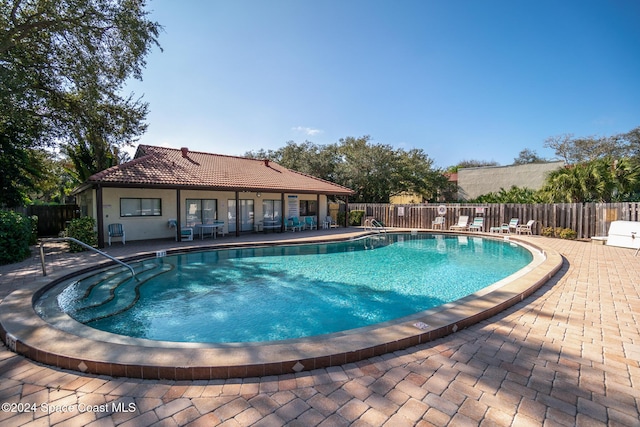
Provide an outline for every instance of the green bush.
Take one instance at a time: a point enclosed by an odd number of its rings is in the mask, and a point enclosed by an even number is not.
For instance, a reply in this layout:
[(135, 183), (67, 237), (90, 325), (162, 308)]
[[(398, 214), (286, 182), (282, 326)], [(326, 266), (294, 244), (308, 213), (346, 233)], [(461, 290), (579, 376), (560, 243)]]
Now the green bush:
[(340, 226), (344, 226), (345, 222), (345, 216), (346, 216), (345, 212), (339, 211), (337, 214), (337, 224)]
[[(95, 220), (91, 217), (86, 217), (75, 219), (70, 222), (69, 226), (66, 230), (66, 236), (74, 238), (83, 242), (91, 246), (97, 246), (97, 234), (95, 230), (96, 224)], [(72, 252), (80, 252), (86, 250), (85, 248), (73, 242), (69, 242), (69, 250)]]
[(558, 230), (557, 231), (557, 235), (562, 239), (575, 240), (577, 237), (577, 232), (571, 229), (567, 228), (563, 228)]
[(37, 215), (32, 215), (30, 218), (32, 226), (31, 227), (31, 233), (29, 245), (33, 245), (37, 244), (38, 230), (38, 220), (39, 220)]
[(29, 246), (32, 236), (32, 220), (24, 215), (10, 211), (0, 211), (0, 265), (13, 263), (21, 261), (29, 257), (31, 252)]
[(362, 225), (362, 219), (365, 215), (365, 211), (361, 210), (354, 210), (349, 212), (349, 225), (354, 226), (358, 226)]
[(545, 237), (554, 237), (554, 231), (553, 227), (543, 227), (541, 230), (541, 235)]

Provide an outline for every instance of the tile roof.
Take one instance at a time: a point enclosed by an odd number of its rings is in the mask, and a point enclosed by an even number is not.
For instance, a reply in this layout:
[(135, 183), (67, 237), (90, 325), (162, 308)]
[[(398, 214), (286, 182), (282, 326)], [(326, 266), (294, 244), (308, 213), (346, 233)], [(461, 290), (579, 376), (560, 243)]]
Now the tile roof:
[(139, 145), (134, 160), (110, 168), (93, 175), (89, 178), (88, 183), (98, 183), (111, 186), (120, 185), (144, 185), (160, 187), (193, 188), (211, 188), (227, 190), (240, 190), (315, 193), (341, 195), (348, 195), (353, 193), (351, 189), (289, 169), (270, 161), (190, 151), (186, 149), (176, 149), (145, 145)]

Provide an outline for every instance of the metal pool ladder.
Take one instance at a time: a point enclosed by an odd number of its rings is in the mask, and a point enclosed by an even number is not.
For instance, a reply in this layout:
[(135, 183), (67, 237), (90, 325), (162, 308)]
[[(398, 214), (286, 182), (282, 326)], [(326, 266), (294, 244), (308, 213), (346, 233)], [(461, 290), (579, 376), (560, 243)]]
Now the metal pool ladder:
[(369, 218), (365, 220), (364, 226), (365, 230), (373, 230), (377, 232), (382, 232), (386, 233), (387, 231), (385, 227), (378, 221), (377, 220), (372, 218)]
[(42, 268), (43, 272), (43, 277), (47, 275), (46, 271), (44, 253), (44, 242), (51, 242), (70, 241), (97, 253), (129, 269), (131, 273), (133, 278), (138, 279), (134, 270), (131, 266), (110, 255), (105, 253), (77, 239), (69, 237), (63, 237), (59, 238), (49, 238), (40, 240), (40, 255)]

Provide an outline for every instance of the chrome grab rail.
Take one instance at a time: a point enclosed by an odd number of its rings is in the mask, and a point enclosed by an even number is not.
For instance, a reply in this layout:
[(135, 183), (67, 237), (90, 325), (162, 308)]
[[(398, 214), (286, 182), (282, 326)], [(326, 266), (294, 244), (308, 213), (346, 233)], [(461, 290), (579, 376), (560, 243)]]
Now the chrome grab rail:
[(379, 222), (375, 219), (371, 219), (369, 218), (365, 220), (364, 227), (365, 230), (371, 229), (372, 230), (376, 230), (379, 232), (380, 230), (385, 233), (387, 232), (386, 228)]
[(40, 240), (40, 255), (42, 268), (43, 272), (43, 276), (47, 276), (45, 264), (44, 251), (44, 242), (51, 242), (70, 241), (95, 252), (110, 259), (111, 260), (129, 269), (131, 273), (133, 278), (138, 279), (134, 270), (131, 266), (106, 253), (99, 250), (77, 239), (69, 237), (63, 237), (59, 238), (48, 238)]

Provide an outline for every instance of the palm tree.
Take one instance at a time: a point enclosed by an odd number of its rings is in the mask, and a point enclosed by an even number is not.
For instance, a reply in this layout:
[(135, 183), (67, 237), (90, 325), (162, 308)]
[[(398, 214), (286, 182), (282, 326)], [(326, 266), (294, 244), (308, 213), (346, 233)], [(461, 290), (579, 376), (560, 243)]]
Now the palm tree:
[(566, 202), (573, 203), (596, 202), (610, 202), (614, 200), (628, 200), (638, 194), (640, 182), (640, 170), (636, 163), (627, 158), (615, 159), (606, 156), (589, 162), (573, 165), (550, 173), (541, 192), (546, 200), (550, 202)]

